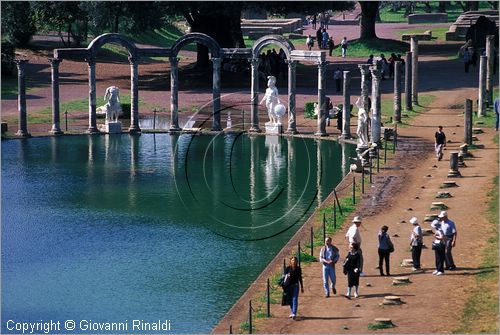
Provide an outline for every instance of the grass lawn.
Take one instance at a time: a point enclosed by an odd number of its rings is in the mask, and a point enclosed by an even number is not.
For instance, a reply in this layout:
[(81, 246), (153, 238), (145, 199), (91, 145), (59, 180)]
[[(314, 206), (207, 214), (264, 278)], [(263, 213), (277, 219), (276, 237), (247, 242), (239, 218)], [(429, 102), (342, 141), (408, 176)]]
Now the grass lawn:
[[(388, 39), (378, 39), (376, 40), (362, 41), (358, 40), (354, 40), (350, 42), (347, 52), (347, 57), (367, 57), (371, 54), (378, 56), (382, 53), (386, 55), (386, 58), (389, 58), (391, 53), (398, 53), (403, 54), (409, 50), (409, 43)], [(341, 56), (341, 48), (337, 46), (334, 50), (334, 55)]]
[[(18, 90), (17, 85), (17, 74), (13, 76), (1, 76), (1, 99), (9, 100), (13, 99), (17, 99)], [(32, 93), (38, 89), (47, 85), (41, 85), (35, 86), (30, 78), (26, 78), (26, 93)]]
[[(380, 10), (380, 17), (382, 22), (387, 23), (396, 23), (407, 22), (407, 17), (404, 17), (405, 9), (404, 7), (395, 12), (390, 11), (391, 7), (389, 4)], [(448, 22), (454, 22), (463, 12), (462, 8), (455, 2), (448, 1), (447, 6)], [(426, 13), (424, 4), (417, 3), (415, 13), (416, 14)], [(491, 7), (487, 1), (480, 1), (479, 8), (480, 10), (491, 9)], [(436, 13), (438, 8), (438, 1), (430, 1), (429, 3), (432, 9), (431, 13)]]
[(432, 30), (432, 40), (430, 41), (418, 41), (421, 42), (433, 43), (436, 41), (445, 41), (445, 34), (448, 30), (450, 28), (446, 27), (434, 27), (430, 24), (428, 28), (412, 29), (406, 29), (398, 31), (399, 36), (401, 36), (404, 34), (418, 34), (423, 33), (428, 30)]
[[(437, 96), (431, 95), (418, 95), (419, 105), (413, 105), (413, 111), (405, 111), (405, 104), (404, 95), (402, 95), (402, 119), (402, 123), (398, 124), (399, 127), (403, 127), (408, 125), (409, 121), (416, 117), (420, 113), (424, 112), (435, 100)], [(394, 113), (393, 98), (389, 99), (383, 99), (381, 103), (382, 111), (382, 122), (385, 124), (389, 124), (391, 116), (394, 120)], [(403, 115), (408, 115), (404, 117)]]

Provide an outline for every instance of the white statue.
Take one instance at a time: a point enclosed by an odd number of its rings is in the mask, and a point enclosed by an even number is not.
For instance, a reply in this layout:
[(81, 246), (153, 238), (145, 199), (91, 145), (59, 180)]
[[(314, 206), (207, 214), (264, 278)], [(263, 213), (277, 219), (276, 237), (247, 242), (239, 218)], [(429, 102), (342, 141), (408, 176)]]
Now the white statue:
[(111, 86), (106, 89), (104, 99), (107, 103), (103, 106), (97, 108), (97, 112), (106, 115), (106, 123), (111, 122), (117, 122), (119, 115), (123, 112), (120, 104), (119, 95), (119, 88), (115, 86)]
[(268, 114), (270, 120), (269, 123), (274, 124), (281, 124), (281, 118), (284, 114), (286, 112), (286, 108), (280, 102), (278, 94), (278, 90), (275, 85), (276, 85), (276, 78), (273, 76), (268, 76), (268, 84), (267, 82), (268, 87), (264, 96), (260, 103), (261, 105), (265, 100)]
[(362, 103), (361, 98), (362, 97), (359, 97), (356, 102), (355, 104), (358, 109), (358, 120), (357, 129), (358, 143), (358, 147), (367, 147), (369, 142), (368, 133), (368, 120), (369, 118), (367, 113)]

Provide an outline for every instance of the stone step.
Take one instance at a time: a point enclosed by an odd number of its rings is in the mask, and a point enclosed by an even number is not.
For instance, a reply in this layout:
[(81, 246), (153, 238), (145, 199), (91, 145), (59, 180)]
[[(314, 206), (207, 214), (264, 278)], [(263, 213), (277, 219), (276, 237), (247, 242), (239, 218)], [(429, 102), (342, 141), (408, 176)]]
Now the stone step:
[(403, 304), (403, 302), (399, 296), (385, 296), (383, 301), (382, 304), (383, 305), (399, 305)]
[(438, 218), (438, 214), (435, 214), (431, 213), (429, 214), (425, 214), (424, 222), (431, 222), (437, 219)]
[(409, 277), (395, 277), (393, 280), (392, 285), (396, 286), (399, 285), (403, 285), (410, 284), (411, 282)]
[(438, 192), (436, 196), (436, 198), (451, 198), (453, 197), (450, 192)]
[(458, 187), (458, 184), (457, 186), (456, 181), (448, 180), (447, 180), (443, 182), (442, 185), (443, 188)]
[(413, 263), (412, 259), (403, 259), (401, 263), (401, 267), (413, 267)]
[(432, 202), (431, 206), (431, 210), (435, 210), (439, 209), (441, 210), (445, 210), (449, 208), (445, 203), (441, 202)]

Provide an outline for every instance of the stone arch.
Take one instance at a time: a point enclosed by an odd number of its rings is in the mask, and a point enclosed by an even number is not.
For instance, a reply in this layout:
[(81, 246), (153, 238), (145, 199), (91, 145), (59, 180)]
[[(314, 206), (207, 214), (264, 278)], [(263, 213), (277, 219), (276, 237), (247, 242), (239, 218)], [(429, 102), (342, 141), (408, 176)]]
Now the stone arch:
[(210, 51), (212, 58), (220, 58), (221, 49), (218, 43), (211, 37), (205, 34), (201, 33), (188, 33), (177, 40), (171, 48), (172, 53), (172, 57), (176, 57), (177, 55), (184, 46), (191, 43), (196, 43), (201, 44), (207, 47)]
[(288, 60), (292, 59), (291, 58), (291, 51), (295, 50), (295, 48), (291, 42), (283, 36), (279, 35), (266, 35), (257, 40), (254, 44), (252, 48), (252, 55), (256, 60), (259, 56), (261, 49), (267, 45), (274, 44), (278, 44), (284, 51)]
[(114, 33), (106, 33), (97, 37), (89, 44), (87, 48), (92, 56), (95, 56), (98, 50), (104, 45), (108, 43), (116, 43), (124, 47), (128, 52), (131, 58), (137, 58), (137, 46), (131, 41), (126, 37), (122, 35)]

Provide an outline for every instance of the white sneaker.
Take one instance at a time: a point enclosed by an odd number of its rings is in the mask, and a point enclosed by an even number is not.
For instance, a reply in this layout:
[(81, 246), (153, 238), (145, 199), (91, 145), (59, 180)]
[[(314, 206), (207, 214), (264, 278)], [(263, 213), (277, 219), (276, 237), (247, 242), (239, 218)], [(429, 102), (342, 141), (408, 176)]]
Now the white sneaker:
[(435, 271), (434, 270), (432, 274), (435, 275), (439, 272), (436, 270)]
[(356, 293), (354, 293), (354, 297), (357, 298), (360, 296)]
[(438, 272), (434, 275), (439, 276), (444, 274), (442, 272)]

